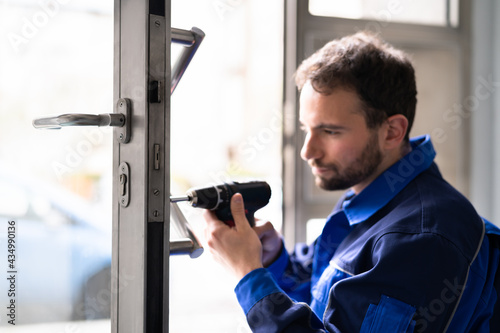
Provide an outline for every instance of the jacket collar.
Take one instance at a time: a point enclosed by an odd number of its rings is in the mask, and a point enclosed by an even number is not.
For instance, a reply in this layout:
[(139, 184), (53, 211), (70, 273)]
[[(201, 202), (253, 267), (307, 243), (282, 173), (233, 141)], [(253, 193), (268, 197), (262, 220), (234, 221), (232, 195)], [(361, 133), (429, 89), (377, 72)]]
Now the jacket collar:
[(351, 227), (366, 220), (374, 214), (391, 200), (411, 181), (418, 175), (430, 167), (436, 154), (429, 135), (412, 138), (410, 142), (412, 149), (410, 152), (386, 170), (364, 189), (358, 195), (352, 196), (353, 191), (349, 190), (346, 196), (348, 199), (343, 202), (344, 211)]

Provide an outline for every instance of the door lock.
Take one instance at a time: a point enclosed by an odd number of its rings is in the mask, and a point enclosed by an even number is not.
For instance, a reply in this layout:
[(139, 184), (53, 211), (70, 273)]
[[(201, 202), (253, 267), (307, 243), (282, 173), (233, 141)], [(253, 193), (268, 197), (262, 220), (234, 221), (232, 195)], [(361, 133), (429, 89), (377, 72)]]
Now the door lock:
[(119, 175), (120, 191), (120, 196), (125, 196), (126, 192), (127, 176), (125, 174), (121, 174)]
[(118, 171), (118, 175), (119, 187), (118, 185), (119, 192), (118, 199), (119, 197), (119, 202), (122, 207), (128, 207), (130, 200), (130, 172), (128, 163), (122, 162), (119, 167)]

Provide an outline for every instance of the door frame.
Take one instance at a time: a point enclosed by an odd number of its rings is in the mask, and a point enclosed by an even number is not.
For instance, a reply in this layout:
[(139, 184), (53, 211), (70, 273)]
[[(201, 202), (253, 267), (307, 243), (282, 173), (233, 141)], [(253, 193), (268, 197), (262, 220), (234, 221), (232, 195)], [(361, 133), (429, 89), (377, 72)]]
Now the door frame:
[(129, 141), (124, 143), (121, 129), (115, 129), (113, 152), (113, 231), (111, 288), (112, 292), (111, 318), (112, 332), (168, 332), (169, 283), (169, 238), (170, 208), (168, 199), (170, 190), (169, 148), (170, 144), (170, 0), (115, 0), (114, 17), (114, 101), (127, 101), (130, 115), (127, 119)]

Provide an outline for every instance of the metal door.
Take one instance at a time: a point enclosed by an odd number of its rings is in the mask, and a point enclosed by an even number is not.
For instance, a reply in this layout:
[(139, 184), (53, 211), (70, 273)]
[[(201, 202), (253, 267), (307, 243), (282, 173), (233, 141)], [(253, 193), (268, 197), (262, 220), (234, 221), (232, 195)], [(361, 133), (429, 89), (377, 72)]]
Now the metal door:
[[(204, 35), (201, 30), (194, 28), (190, 31), (170, 28), (170, 2), (153, 0), (137, 1), (115, 1), (114, 12), (114, 112), (96, 115), (84, 114), (67, 114), (33, 120), (36, 128), (59, 128), (65, 126), (115, 126), (113, 144), (113, 234), (111, 284), (111, 324), (113, 332), (168, 332), (168, 283), (170, 254), (188, 254), (193, 257), (200, 255), (202, 251), (179, 209), (169, 202), (169, 163), (170, 97)], [(170, 41), (185, 45), (185, 49), (172, 71), (171, 80), (170, 51)], [(185, 238), (170, 242), (170, 214)]]

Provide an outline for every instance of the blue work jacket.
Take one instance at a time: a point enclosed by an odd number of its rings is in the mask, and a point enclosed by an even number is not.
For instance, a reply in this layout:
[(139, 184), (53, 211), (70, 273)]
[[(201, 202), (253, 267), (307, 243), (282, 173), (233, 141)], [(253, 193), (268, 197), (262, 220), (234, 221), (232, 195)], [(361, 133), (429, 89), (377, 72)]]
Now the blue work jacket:
[(237, 285), (235, 291), (239, 302), (247, 316), (248, 322), (253, 332), (500, 332), (500, 307), (497, 303), (500, 275), (497, 271), (500, 260), (500, 230), (479, 216), (469, 201), (444, 180), (434, 162), (435, 152), (428, 136), (411, 139), (412, 151), (388, 169), (357, 195), (349, 191), (339, 202), (328, 218), (321, 234), (312, 245), (298, 244), (291, 255), (284, 248), (279, 257), (270, 267), (255, 270), (246, 275)]

